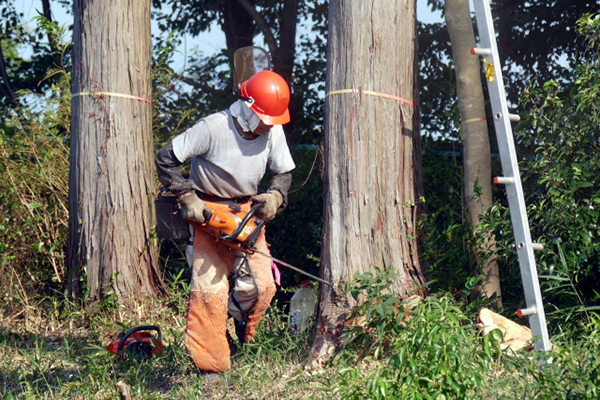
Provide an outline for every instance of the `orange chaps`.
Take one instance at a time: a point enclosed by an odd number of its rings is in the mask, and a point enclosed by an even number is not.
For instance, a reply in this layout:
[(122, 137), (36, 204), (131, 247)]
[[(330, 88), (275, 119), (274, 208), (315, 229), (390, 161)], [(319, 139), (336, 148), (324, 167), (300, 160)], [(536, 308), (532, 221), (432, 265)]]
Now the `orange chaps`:
[[(226, 323), (229, 311), (236, 319), (240, 319), (241, 311), (248, 312), (246, 330), (243, 342), (248, 343), (254, 337), (257, 326), (262, 316), (268, 307), (276, 291), (271, 268), (271, 260), (258, 254), (249, 255), (233, 249), (202, 230), (196, 228), (193, 246), (193, 267), (185, 343), (187, 349), (197, 367), (204, 371), (222, 372), (230, 369), (230, 351), (226, 336)], [(255, 244), (257, 250), (268, 253), (264, 230)], [(233, 270), (235, 278), (233, 290), (230, 295), (228, 277)], [(235, 296), (236, 302), (232, 301), (231, 296)], [(241, 306), (244, 310), (239, 310), (236, 306)]]

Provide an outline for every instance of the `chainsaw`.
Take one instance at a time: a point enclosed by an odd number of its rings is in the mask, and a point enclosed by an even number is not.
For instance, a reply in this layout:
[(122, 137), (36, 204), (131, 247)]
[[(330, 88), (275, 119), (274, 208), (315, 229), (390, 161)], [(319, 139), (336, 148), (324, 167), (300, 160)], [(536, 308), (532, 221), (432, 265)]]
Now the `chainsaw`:
[[(156, 326), (139, 326), (129, 330), (129, 331), (113, 342), (108, 347), (108, 351), (115, 354), (121, 354), (122, 358), (125, 355), (121, 352), (129, 352), (133, 354), (149, 358), (156, 354), (159, 354), (162, 350), (163, 346), (161, 338), (161, 330)], [(155, 338), (149, 331), (157, 331), (157, 337)]]
[(255, 217), (255, 214), (262, 205), (255, 205), (250, 211), (246, 213), (237, 205), (213, 203), (214, 202), (204, 201), (209, 210), (205, 209), (203, 213), (204, 214), (205, 222), (201, 224), (188, 220), (188, 223), (205, 231), (216, 238), (225, 242), (230, 247), (244, 252), (250, 254), (256, 253), (268, 258), (277, 263), (332, 287), (331, 283), (308, 273), (294, 266), (277, 259), (266, 253), (257, 250), (254, 246), (261, 233), (266, 221)]

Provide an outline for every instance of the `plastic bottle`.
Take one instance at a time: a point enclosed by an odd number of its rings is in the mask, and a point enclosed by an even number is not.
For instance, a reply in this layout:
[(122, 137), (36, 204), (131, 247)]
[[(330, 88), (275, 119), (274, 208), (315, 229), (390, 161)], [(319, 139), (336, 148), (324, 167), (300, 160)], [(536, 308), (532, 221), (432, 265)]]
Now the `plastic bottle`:
[(290, 307), (290, 325), (289, 323), (290, 334), (297, 334), (306, 329), (309, 319), (314, 313), (317, 300), (316, 296), (309, 286), (310, 286), (309, 281), (302, 281), (301, 284), (302, 287), (295, 293), (291, 300)]

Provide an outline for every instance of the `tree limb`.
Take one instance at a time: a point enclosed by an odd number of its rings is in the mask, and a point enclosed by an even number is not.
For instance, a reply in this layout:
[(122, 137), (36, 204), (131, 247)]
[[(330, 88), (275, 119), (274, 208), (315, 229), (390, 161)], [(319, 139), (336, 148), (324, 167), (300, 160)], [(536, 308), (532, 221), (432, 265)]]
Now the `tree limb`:
[(3, 54), (3, 50), (0, 42), (0, 73), (3, 79), (5, 92), (11, 103), (16, 104), (14, 93), (11, 87), (6, 71), (6, 67)]
[[(50, 0), (42, 0), (43, 12), (44, 17), (50, 22), (52, 22), (51, 8), (50, 4)], [(57, 40), (53, 33), (50, 31), (48, 31), (47, 34), (50, 47), (52, 52), (56, 52), (56, 46)]]
[(251, 3), (247, 0), (237, 0), (238, 2), (254, 20), (265, 38), (265, 42), (266, 42), (273, 57), (277, 54), (278, 49), (277, 42), (271, 30), (262, 16)]
[(174, 76), (176, 79), (189, 85), (195, 88), (214, 95), (220, 94), (220, 90), (216, 89), (215, 88), (205, 84), (203, 84), (191, 78), (175, 73)]

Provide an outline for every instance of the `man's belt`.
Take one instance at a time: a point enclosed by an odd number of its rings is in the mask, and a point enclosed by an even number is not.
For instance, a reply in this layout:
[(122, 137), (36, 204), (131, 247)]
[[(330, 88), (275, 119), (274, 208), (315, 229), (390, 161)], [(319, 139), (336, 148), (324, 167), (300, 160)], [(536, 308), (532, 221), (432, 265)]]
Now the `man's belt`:
[(200, 191), (196, 191), (197, 196), (204, 201), (221, 204), (238, 205), (244, 204), (249, 202), (252, 196), (246, 196), (234, 198), (224, 198), (217, 196), (206, 194)]

